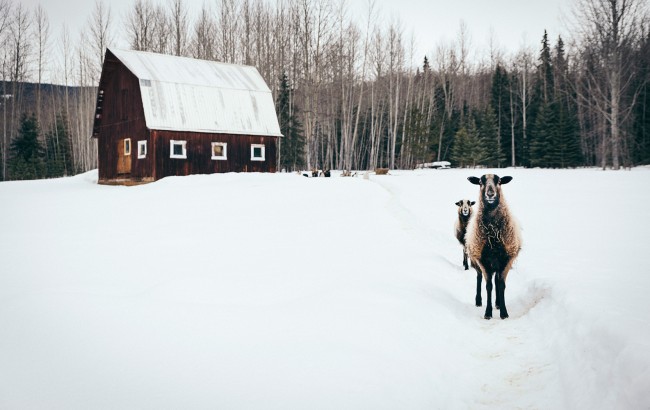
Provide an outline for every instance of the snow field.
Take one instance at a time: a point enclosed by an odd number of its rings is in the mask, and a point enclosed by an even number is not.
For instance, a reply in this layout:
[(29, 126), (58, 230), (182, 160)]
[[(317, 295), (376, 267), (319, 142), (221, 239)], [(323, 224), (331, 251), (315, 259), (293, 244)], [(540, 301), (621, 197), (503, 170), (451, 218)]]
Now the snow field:
[(524, 248), (508, 279), (506, 295), (510, 319), (482, 320), (484, 309), (473, 306), (476, 272), (462, 270), (462, 252), (452, 233), (457, 199), (476, 199), (478, 191), (465, 177), (484, 173), (480, 170), (391, 171), (392, 175), (364, 178), (304, 178), (294, 174), (230, 174), (168, 178), (152, 184), (129, 187), (96, 186), (96, 172), (66, 179), (0, 184), (0, 385), (0, 408), (413, 408), (642, 408), (650, 406), (650, 317), (644, 292), (650, 289), (650, 276), (643, 258), (649, 243), (650, 214), (641, 211), (650, 198), (648, 169), (617, 172), (590, 170), (555, 171), (508, 169), (494, 172), (515, 177), (502, 191), (523, 228)]

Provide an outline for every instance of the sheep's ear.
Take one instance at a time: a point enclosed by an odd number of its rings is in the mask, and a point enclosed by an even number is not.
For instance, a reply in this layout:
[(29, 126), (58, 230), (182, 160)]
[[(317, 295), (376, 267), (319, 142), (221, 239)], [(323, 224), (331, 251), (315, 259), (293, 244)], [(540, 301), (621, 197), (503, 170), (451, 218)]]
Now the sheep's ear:
[(513, 178), (514, 177), (509, 176), (505, 176), (500, 178), (500, 183), (501, 185), (509, 183)]
[(477, 202), (474, 201), (470, 201), (470, 206), (472, 206)]
[(470, 176), (472, 177), (468, 177), (468, 181), (475, 185), (480, 185), (480, 179), (478, 177)]
[(455, 205), (460, 206), (461, 206), (462, 203), (463, 202), (459, 201), (455, 203)]

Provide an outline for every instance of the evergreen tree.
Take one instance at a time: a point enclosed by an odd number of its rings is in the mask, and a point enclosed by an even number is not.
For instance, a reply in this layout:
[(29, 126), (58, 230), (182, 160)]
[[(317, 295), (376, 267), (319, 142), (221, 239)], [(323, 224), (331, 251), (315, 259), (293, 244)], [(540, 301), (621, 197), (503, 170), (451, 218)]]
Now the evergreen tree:
[(575, 114), (569, 111), (560, 100), (551, 103), (542, 105), (538, 113), (530, 147), (531, 155), (531, 166), (540, 167), (563, 168), (580, 166), (583, 161), (579, 143), (577, 121)]
[(423, 62), (423, 74), (426, 75), (430, 74), (431, 72), (430, 64), (428, 59), (426, 55), (425, 56)]
[(23, 114), (20, 120), (20, 126), (18, 135), (11, 143), (10, 151), (11, 157), (9, 162), (10, 178), (14, 180), (37, 179), (43, 177), (44, 173), (43, 159), (44, 151), (42, 146), (38, 138), (40, 132), (38, 122), (34, 113), (30, 116)]
[(553, 67), (548, 39), (548, 35), (545, 29), (541, 44), (540, 54), (538, 59), (537, 74), (534, 79), (529, 111), (531, 120), (529, 150), (528, 154), (529, 160), (529, 164), (524, 164), (536, 167), (545, 167), (549, 166), (547, 156), (550, 151), (549, 144), (551, 144), (555, 138), (553, 129), (555, 125), (554, 121), (555, 113), (553, 108), (555, 84), (554, 82)]
[(542, 41), (542, 48), (540, 52), (538, 72), (543, 101), (547, 103), (553, 99), (553, 91), (555, 86), (553, 69), (551, 57), (551, 53), (549, 45), (547, 33), (545, 29)]
[(511, 154), (511, 144), (506, 143), (510, 140), (511, 127), (510, 100), (510, 80), (507, 71), (499, 64), (497, 64), (492, 80), (491, 99), (491, 105), (496, 117), (497, 133), (496, 145), (491, 148), (491, 152), (495, 153), (494, 158), (498, 163), (499, 158), (506, 157)]
[(283, 73), (280, 78), (280, 87), (277, 99), (278, 117), (280, 128), (283, 135), (280, 142), (280, 167), (289, 170), (298, 170), (304, 168), (304, 157), (305, 141), (302, 132), (302, 126), (297, 117), (297, 109), (293, 103), (293, 90), (290, 86), (286, 73)]
[[(418, 104), (412, 104), (406, 125), (407, 129), (407, 135), (412, 136), (412, 155), (416, 162), (428, 162), (435, 157), (431, 152), (434, 143), (434, 133), (427, 120), (427, 113), (430, 105), (428, 101), (424, 101), (422, 109)], [(416, 80), (416, 89), (422, 89), (425, 96), (430, 85), (432, 74), (428, 58), (425, 56), (423, 62), (421, 74)]]
[(488, 156), (485, 146), (485, 140), (480, 134), (473, 116), (469, 116), (467, 132), (468, 135), (469, 153), (468, 157), (470, 164), (474, 167), (485, 164), (487, 160)]
[(564, 167), (565, 157), (566, 156), (563, 137), (564, 133), (563, 126), (566, 122), (566, 113), (562, 108), (560, 101), (554, 101), (547, 106), (550, 114), (547, 118), (547, 126), (546, 141), (544, 151), (542, 166), (553, 168), (557, 168)]
[(456, 133), (454, 137), (454, 143), (451, 152), (451, 160), (459, 167), (465, 167), (470, 166), (475, 167), (486, 162), (487, 158), (487, 152), (485, 148), (484, 141), (481, 137), (475, 121), (472, 116), (468, 116), (466, 122)]
[(555, 83), (553, 95), (555, 126), (555, 135), (551, 142), (554, 146), (550, 147), (550, 156), (548, 159), (551, 166), (564, 168), (580, 166), (583, 162), (579, 138), (578, 119), (576, 114), (577, 108), (575, 100), (572, 96), (571, 88), (568, 83), (569, 79), (568, 64), (565, 56), (564, 43), (560, 35), (555, 48), (555, 54), (553, 60), (554, 79)]
[(633, 160), (635, 164), (650, 164), (650, 31), (648, 31), (645, 37), (641, 42), (636, 59), (638, 62), (638, 72), (635, 81), (635, 86), (631, 87), (632, 90), (639, 90), (639, 92), (633, 113), (633, 126), (632, 126), (634, 138)]
[(555, 51), (553, 59), (554, 96), (557, 98), (564, 94), (567, 88), (566, 84), (568, 73), (568, 66), (564, 49), (564, 43), (560, 35), (555, 47)]
[(551, 161), (553, 165), (561, 168), (582, 166), (583, 160), (579, 139), (578, 120), (574, 112), (563, 104), (559, 103), (556, 109), (557, 113), (555, 117), (557, 122), (554, 141), (555, 147), (553, 151), (555, 156)]
[(485, 165), (492, 167), (500, 167), (506, 163), (505, 155), (498, 142), (499, 142), (497, 119), (495, 112), (491, 104), (489, 104), (486, 109), (482, 117), (481, 125), (479, 130), (486, 156), (485, 161)]
[(410, 111), (408, 118), (406, 129), (407, 134), (412, 138), (412, 154), (416, 161), (421, 162), (428, 162), (426, 161), (428, 154), (428, 149), (431, 143), (430, 137), (428, 133), (424, 115), (417, 106), (413, 106)]
[(544, 103), (538, 108), (533, 131), (531, 134), (530, 151), (530, 165), (534, 167), (550, 167), (548, 158), (550, 151), (550, 146), (555, 138), (555, 122), (552, 104)]
[(468, 166), (470, 162), (470, 155), (471, 147), (467, 130), (465, 127), (461, 127), (457, 132), (454, 137), (454, 141), (450, 157), (456, 167), (463, 168)]
[[(438, 148), (440, 147), (441, 151), (439, 156), (440, 160), (445, 160), (450, 159), (451, 150), (453, 145), (456, 132), (461, 128), (461, 113), (457, 108), (453, 107), (450, 117), (445, 111), (445, 102), (443, 88), (439, 85), (434, 88), (434, 105), (436, 108), (433, 113), (429, 128), (431, 137), (431, 143), (430, 150), (434, 159), (438, 158)], [(440, 142), (442, 136), (442, 144)]]

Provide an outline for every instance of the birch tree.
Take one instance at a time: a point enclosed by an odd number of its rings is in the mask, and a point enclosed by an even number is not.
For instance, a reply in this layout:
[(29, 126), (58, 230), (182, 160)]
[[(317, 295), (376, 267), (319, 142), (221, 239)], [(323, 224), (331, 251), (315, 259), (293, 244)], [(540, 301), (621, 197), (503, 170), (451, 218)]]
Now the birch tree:
[(37, 67), (36, 109), (36, 118), (40, 125), (41, 123), (41, 108), (42, 104), (41, 99), (41, 88), (46, 60), (46, 53), (48, 49), (47, 43), (49, 38), (49, 20), (42, 6), (39, 4), (34, 13), (34, 20), (36, 49)]
[[(73, 51), (69, 30), (65, 22), (62, 28), (60, 44), (61, 48), (62, 60), (63, 65), (62, 70), (64, 89), (64, 115), (66, 123), (65, 125), (66, 129), (71, 130), (70, 118), (71, 114), (70, 105), (70, 95), (69, 91), (72, 79), (73, 61), (72, 63)], [(75, 158), (73, 149), (71, 153), (72, 157), (71, 160), (72, 164), (75, 164)]]
[(33, 22), (31, 14), (20, 3), (13, 10), (9, 26), (10, 68), (10, 80), (12, 84), (10, 135), (10, 141), (14, 137), (16, 129), (15, 119), (19, 117), (22, 111), (22, 102), (24, 84), (27, 80), (31, 65), (32, 51), (32, 34), (31, 29)]
[(1, 106), (2, 104), (3, 118), (2, 160), (2, 177), (5, 181), (7, 177), (7, 153), (8, 149), (7, 128), (7, 106), (8, 102), (7, 91), (7, 80), (9, 77), (9, 66), (8, 39), (9, 18), (12, 13), (12, 10), (10, 0), (0, 0), (0, 49), (2, 57), (2, 78), (3, 84), (2, 97), (0, 101)]
[(404, 60), (404, 50), (402, 37), (403, 33), (401, 25), (399, 21), (389, 25), (388, 36), (388, 59), (389, 81), (389, 90), (388, 94), (389, 102), (389, 122), (390, 142), (388, 167), (392, 169), (395, 168), (396, 149), (400, 101), (400, 89), (402, 77), (402, 71)]
[[(520, 165), (524, 165), (527, 163), (526, 150), (527, 152), (528, 108), (531, 100), (531, 69), (534, 65), (534, 56), (530, 49), (522, 47), (514, 58), (514, 70), (516, 74), (517, 84), (517, 96), (521, 110), (521, 115), (522, 131), (520, 153), (521, 151)], [(511, 143), (511, 166), (517, 166), (516, 155), (515, 138), (513, 137)]]

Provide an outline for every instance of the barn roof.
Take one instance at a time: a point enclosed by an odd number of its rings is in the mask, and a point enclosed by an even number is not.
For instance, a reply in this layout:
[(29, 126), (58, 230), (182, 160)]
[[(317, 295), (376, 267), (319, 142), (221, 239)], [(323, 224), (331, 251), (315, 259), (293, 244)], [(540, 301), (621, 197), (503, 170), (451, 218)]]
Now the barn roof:
[(145, 52), (115, 49), (109, 49), (139, 80), (147, 128), (151, 129), (198, 132), (277, 136), (281, 135), (271, 91), (255, 67), (222, 63), (210, 61)]

